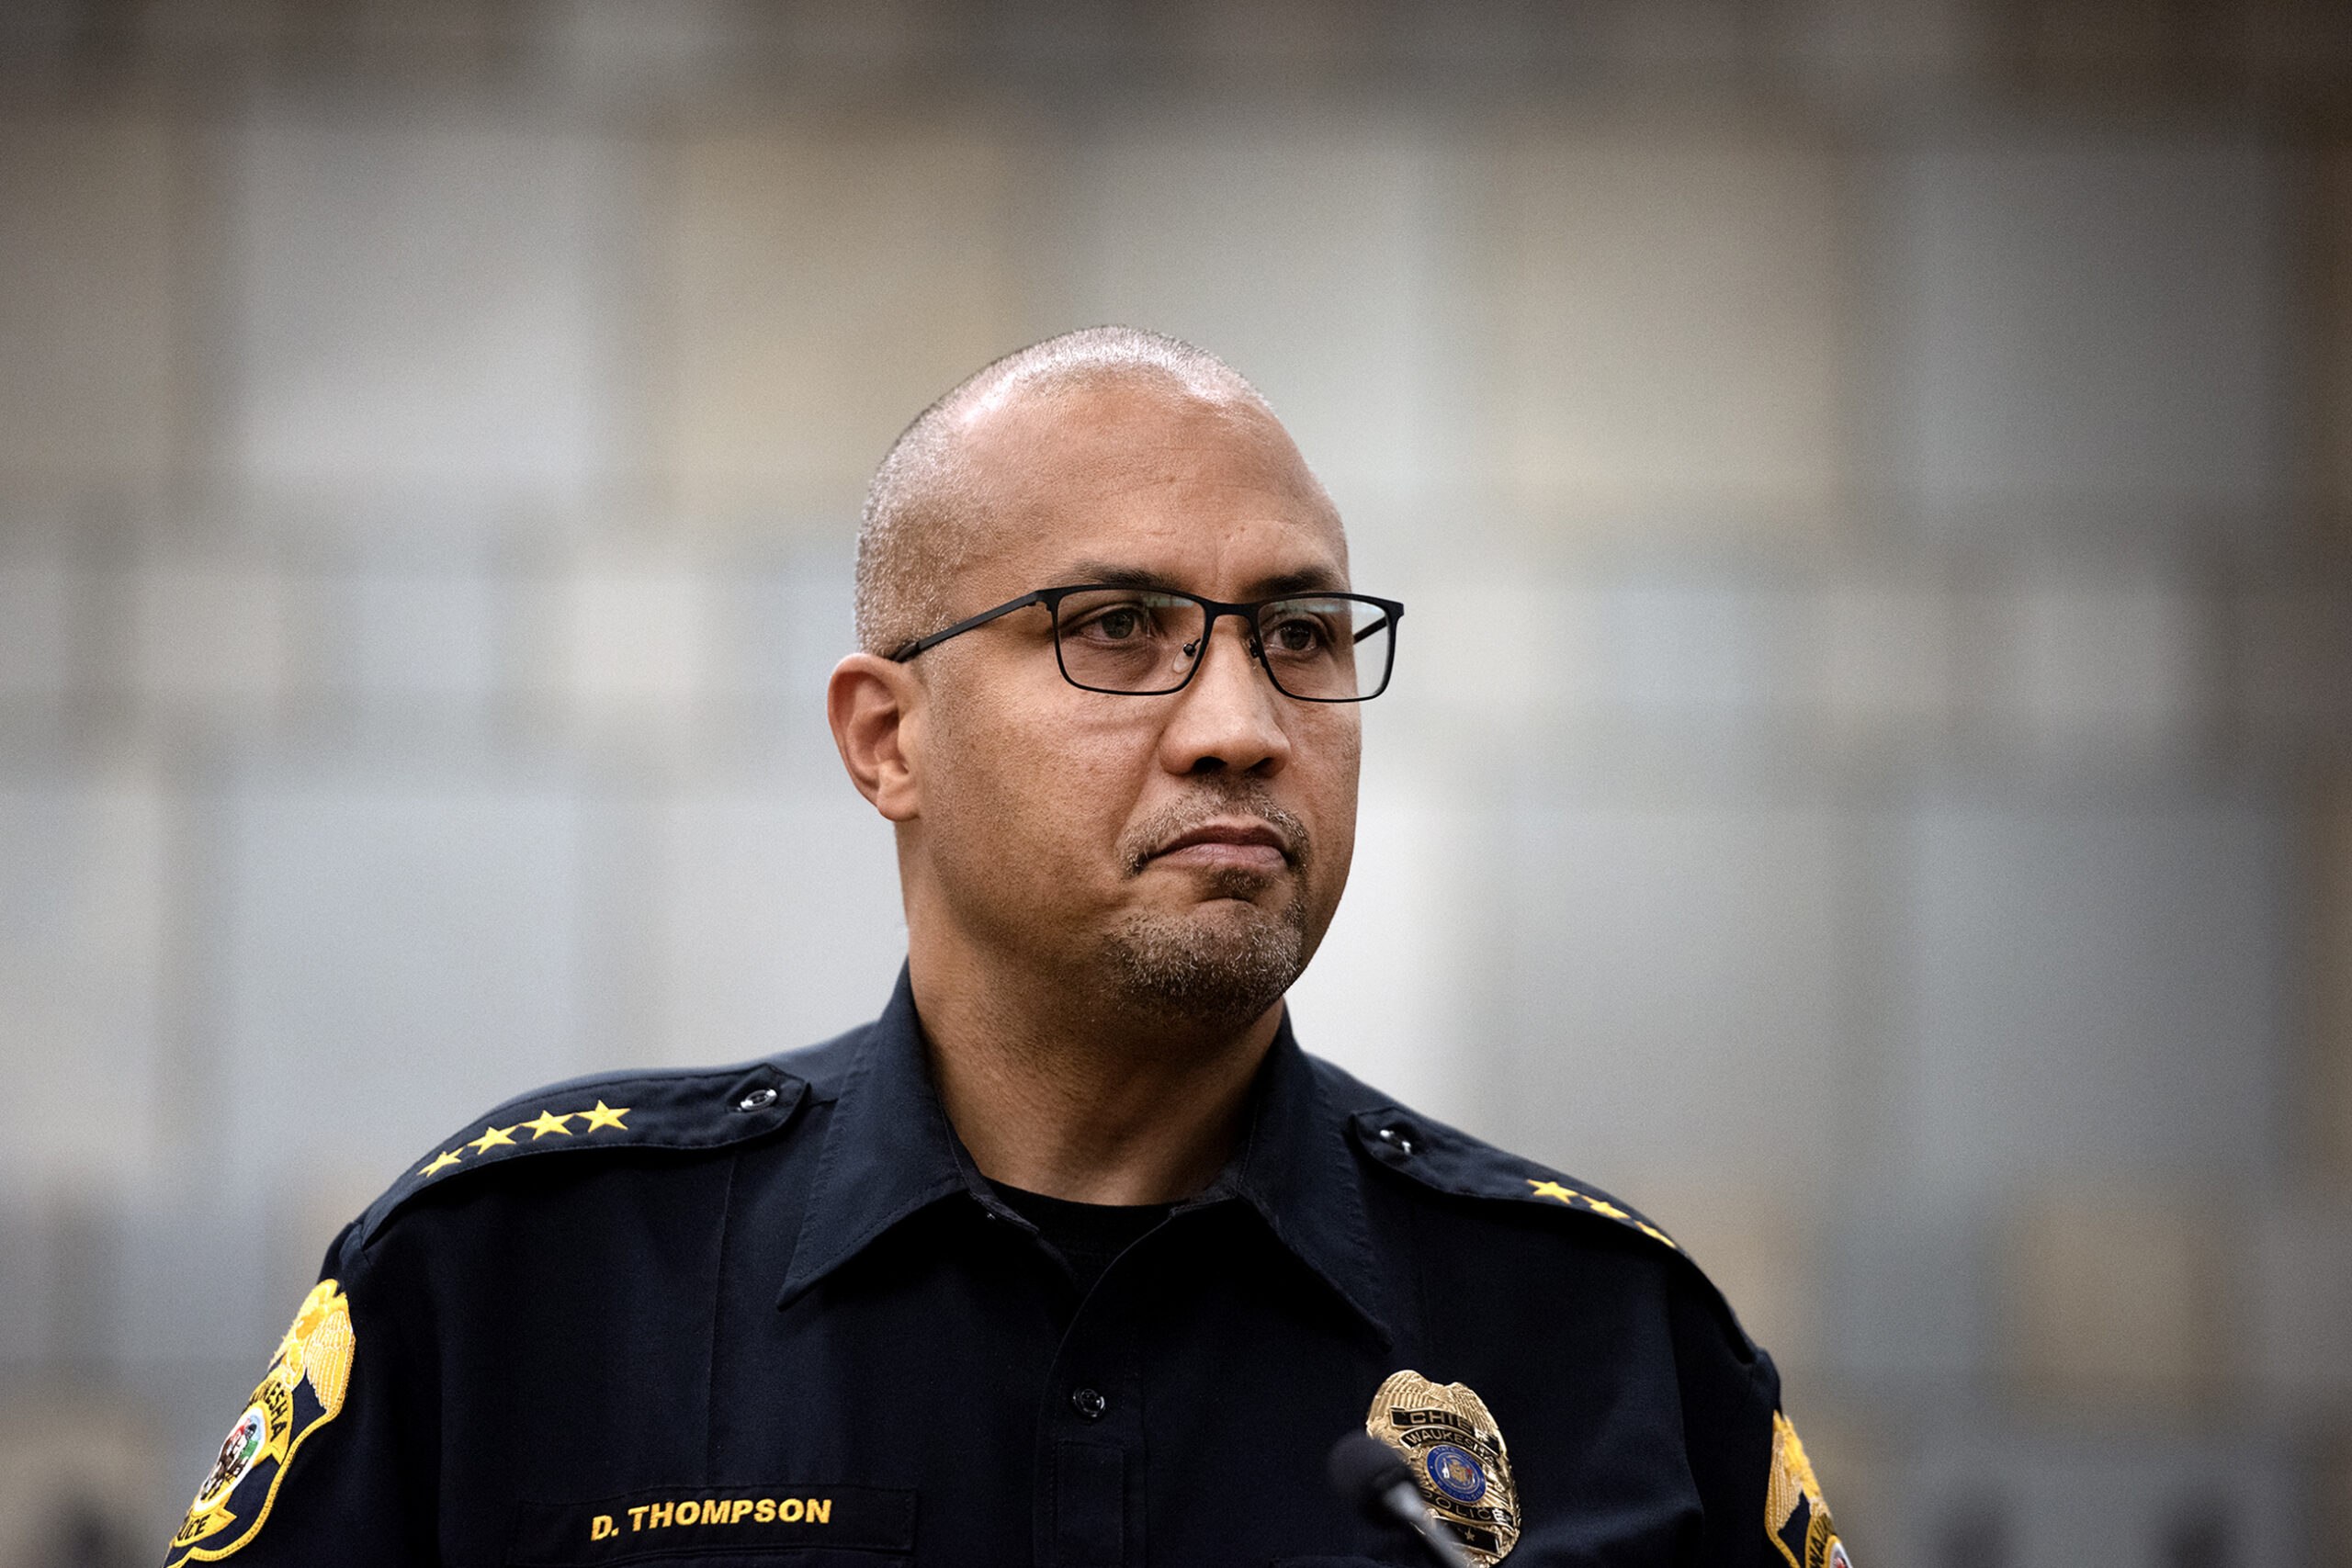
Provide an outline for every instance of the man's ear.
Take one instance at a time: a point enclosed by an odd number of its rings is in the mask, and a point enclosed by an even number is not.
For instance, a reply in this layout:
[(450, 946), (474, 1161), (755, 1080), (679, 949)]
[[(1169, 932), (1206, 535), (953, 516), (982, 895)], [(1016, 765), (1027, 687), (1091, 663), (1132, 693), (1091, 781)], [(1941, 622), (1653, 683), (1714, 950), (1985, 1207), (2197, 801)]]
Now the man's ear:
[(897, 823), (911, 820), (920, 815), (922, 733), (924, 694), (921, 682), (907, 665), (859, 651), (842, 660), (829, 678), (826, 712), (840, 754), (855, 786), (884, 817)]

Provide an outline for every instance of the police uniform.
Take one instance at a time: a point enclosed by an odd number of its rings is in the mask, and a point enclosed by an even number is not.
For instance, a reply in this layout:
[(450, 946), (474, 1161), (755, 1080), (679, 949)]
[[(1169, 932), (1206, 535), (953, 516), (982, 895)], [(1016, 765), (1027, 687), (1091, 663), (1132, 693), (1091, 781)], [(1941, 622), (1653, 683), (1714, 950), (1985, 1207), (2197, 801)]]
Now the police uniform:
[(1701, 1272), (1659, 1228), (1598, 1191), (1419, 1116), (1299, 1049), (1284, 1021), (1252, 1089), (1247, 1129), (1223, 1174), (1085, 1279), (964, 1152), (932, 1085), (906, 976), (881, 1019), (822, 1044), (733, 1068), (591, 1077), (510, 1101), (424, 1157), (345, 1231), (175, 1537), (167, 1562), (551, 1568), (695, 1562), (714, 1568), (1417, 1563), (1415, 1542), (1358, 1514), (1323, 1473), (1335, 1438), (1361, 1427), (1388, 1441), (1480, 1562), (1842, 1566), (1821, 1492), (1779, 1406), (1778, 1374)]

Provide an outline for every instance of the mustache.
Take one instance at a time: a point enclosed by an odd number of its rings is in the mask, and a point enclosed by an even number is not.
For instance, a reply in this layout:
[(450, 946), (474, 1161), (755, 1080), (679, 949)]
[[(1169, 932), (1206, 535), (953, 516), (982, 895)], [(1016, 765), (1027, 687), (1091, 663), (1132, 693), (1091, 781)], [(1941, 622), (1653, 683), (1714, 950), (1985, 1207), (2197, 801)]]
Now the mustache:
[(1150, 861), (1174, 839), (1222, 818), (1250, 815), (1269, 823), (1282, 838), (1284, 857), (1293, 868), (1304, 869), (1312, 856), (1311, 835), (1304, 820), (1278, 805), (1261, 782), (1239, 781), (1229, 784), (1206, 783), (1132, 829), (1122, 846), (1127, 875), (1139, 875)]

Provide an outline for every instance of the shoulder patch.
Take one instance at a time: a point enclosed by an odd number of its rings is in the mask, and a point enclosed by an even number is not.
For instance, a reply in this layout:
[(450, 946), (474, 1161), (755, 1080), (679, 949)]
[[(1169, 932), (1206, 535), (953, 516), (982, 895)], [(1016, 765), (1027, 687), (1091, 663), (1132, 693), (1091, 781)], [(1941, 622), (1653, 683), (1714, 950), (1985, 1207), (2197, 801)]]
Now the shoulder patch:
[(359, 1223), (356, 1244), (363, 1248), (400, 1208), (419, 1194), (483, 1168), (537, 1155), (625, 1147), (700, 1152), (744, 1142), (783, 1127), (808, 1092), (808, 1084), (770, 1061), (744, 1066), (679, 1073), (638, 1072), (574, 1079), (507, 1101), (418, 1159), (370, 1208)]
[(1350, 1123), (1357, 1143), (1370, 1158), (1435, 1190), (1458, 1196), (1565, 1208), (1590, 1214), (1635, 1232), (1680, 1255), (1682, 1248), (1662, 1229), (1641, 1213), (1599, 1190), (1520, 1158), (1400, 1107), (1389, 1106), (1354, 1113)]
[(168, 1549), (166, 1568), (231, 1556), (251, 1541), (266, 1522), (297, 1450), (312, 1432), (334, 1419), (344, 1404), (356, 1347), (348, 1302), (335, 1280), (327, 1279), (312, 1289), (279, 1345), (265, 1376), (229, 1433)]
[(1767, 1537), (1792, 1568), (1849, 1568), (1849, 1562), (1807, 1455), (1792, 1425), (1777, 1408), (1773, 1415), (1771, 1469), (1768, 1483), (1766, 1523)]

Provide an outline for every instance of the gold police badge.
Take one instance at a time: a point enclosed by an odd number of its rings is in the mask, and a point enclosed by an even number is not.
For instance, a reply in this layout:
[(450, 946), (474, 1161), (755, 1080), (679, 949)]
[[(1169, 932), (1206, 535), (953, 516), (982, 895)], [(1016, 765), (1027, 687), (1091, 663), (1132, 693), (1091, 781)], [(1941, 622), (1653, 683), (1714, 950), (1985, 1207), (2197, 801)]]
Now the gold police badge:
[(1511, 1550), (1521, 1532), (1521, 1520), (1504, 1440), (1491, 1414), (1477, 1394), (1463, 1383), (1438, 1385), (1409, 1369), (1393, 1373), (1378, 1389), (1366, 1419), (1366, 1431), (1400, 1452), (1431, 1510), (1453, 1528), (1471, 1559), (1483, 1568), (1501, 1561)]
[(347, 1300), (332, 1279), (314, 1286), (278, 1347), (270, 1367), (224, 1441), (167, 1553), (166, 1568), (226, 1557), (247, 1544), (266, 1521), (292, 1454), (311, 1433), (334, 1418), (344, 1404), (356, 1348)]
[(1786, 1416), (1776, 1411), (1773, 1417), (1773, 1441), (1767, 1496), (1766, 1532), (1792, 1568), (1849, 1568), (1849, 1560), (1801, 1440)]

